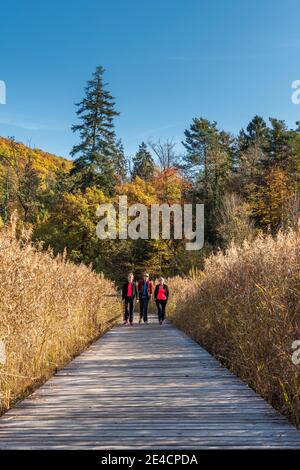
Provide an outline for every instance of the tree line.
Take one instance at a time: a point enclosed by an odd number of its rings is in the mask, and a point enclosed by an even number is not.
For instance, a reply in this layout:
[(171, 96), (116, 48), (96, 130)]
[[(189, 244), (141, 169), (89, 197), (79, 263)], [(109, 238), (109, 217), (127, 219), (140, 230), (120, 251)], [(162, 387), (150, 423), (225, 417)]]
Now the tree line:
[[(226, 248), (232, 242), (239, 243), (265, 232), (275, 234), (280, 229), (296, 226), (299, 214), (300, 128), (289, 129), (283, 120), (272, 118), (267, 122), (260, 116), (254, 116), (245, 129), (234, 135), (219, 128), (217, 123), (197, 116), (184, 132), (182, 143), (184, 151), (178, 155), (176, 143), (170, 139), (161, 139), (155, 142), (141, 142), (135, 155), (130, 159), (125, 155), (122, 142), (116, 135), (114, 122), (119, 113), (116, 109), (115, 101), (104, 80), (104, 69), (98, 66), (91, 79), (87, 83), (82, 101), (76, 105), (77, 123), (71, 127), (79, 142), (71, 149), (72, 162), (51, 158), (45, 153), (37, 166), (36, 151), (24, 148), (11, 139), (6, 147), (0, 146), (0, 213), (2, 224), (6, 224), (13, 211), (18, 210), (20, 234), (22, 227), (30, 228), (33, 240), (42, 242), (45, 248), (50, 248), (56, 253), (66, 252), (71, 261), (92, 264), (94, 269), (120, 282), (126, 270), (141, 271), (146, 268), (154, 275), (186, 275), (192, 268), (202, 269), (204, 258), (213, 250)], [(99, 203), (108, 202), (116, 204), (118, 196), (126, 194), (130, 203), (140, 202), (149, 206), (156, 203), (203, 203), (205, 207), (205, 248), (198, 252), (186, 252), (184, 240), (99, 240), (96, 235), (96, 209)]]

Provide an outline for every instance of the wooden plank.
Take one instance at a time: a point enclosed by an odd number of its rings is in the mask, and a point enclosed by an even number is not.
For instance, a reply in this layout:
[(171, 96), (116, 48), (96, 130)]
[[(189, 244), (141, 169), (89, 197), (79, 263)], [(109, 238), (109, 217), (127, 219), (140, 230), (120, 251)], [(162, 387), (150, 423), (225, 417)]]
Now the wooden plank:
[(155, 317), (150, 317), (150, 325), (118, 326), (108, 332), (28, 398), (0, 418), (0, 449), (78, 449), (83, 448), (98, 449), (163, 448), (174, 449), (203, 448), (207, 449), (240, 448), (300, 448), (300, 433), (249, 387), (233, 375), (197, 344), (168, 322), (162, 326), (158, 325)]

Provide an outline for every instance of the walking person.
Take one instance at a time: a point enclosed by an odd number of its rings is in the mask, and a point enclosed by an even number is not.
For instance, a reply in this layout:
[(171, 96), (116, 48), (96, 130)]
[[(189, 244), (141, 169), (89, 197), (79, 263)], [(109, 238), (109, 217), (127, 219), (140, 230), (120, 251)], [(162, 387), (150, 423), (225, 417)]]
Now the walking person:
[(160, 276), (159, 280), (159, 284), (156, 285), (154, 293), (154, 298), (156, 302), (158, 314), (158, 320), (160, 324), (161, 325), (162, 325), (165, 318), (165, 311), (169, 296), (169, 291), (168, 287), (164, 282), (164, 278)]
[(138, 283), (138, 293), (140, 301), (140, 318), (139, 322), (140, 324), (143, 320), (145, 324), (148, 324), (148, 306), (149, 302), (152, 297), (153, 293), (153, 284), (149, 279), (149, 274), (145, 272), (143, 275), (143, 279)]
[(135, 298), (138, 302), (138, 292), (136, 284), (134, 281), (134, 277), (133, 273), (129, 273), (127, 282), (123, 284), (122, 291), (122, 300), (124, 300), (124, 320), (123, 325), (128, 325), (128, 319), (131, 326), (133, 322), (133, 318), (134, 304)]

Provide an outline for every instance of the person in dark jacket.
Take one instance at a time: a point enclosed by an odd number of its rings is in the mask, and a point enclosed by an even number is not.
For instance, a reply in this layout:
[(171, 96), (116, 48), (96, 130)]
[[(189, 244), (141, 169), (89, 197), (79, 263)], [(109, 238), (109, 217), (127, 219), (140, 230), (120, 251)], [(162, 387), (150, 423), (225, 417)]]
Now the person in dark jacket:
[(154, 298), (156, 302), (158, 314), (158, 318), (160, 325), (162, 325), (165, 318), (165, 311), (169, 296), (169, 291), (168, 287), (164, 282), (164, 278), (160, 276), (159, 280), (159, 284), (156, 285), (154, 293)]
[(131, 326), (133, 322), (133, 318), (134, 304), (135, 298), (138, 302), (138, 292), (136, 284), (134, 281), (134, 277), (133, 273), (129, 273), (127, 282), (123, 285), (122, 290), (122, 300), (124, 300), (124, 324), (127, 325), (129, 320)]
[(148, 307), (149, 301), (152, 297), (153, 293), (153, 283), (149, 280), (149, 276), (148, 272), (143, 274), (143, 278), (138, 284), (138, 290), (140, 305), (140, 318), (139, 322), (140, 324), (143, 320), (147, 325), (148, 321)]

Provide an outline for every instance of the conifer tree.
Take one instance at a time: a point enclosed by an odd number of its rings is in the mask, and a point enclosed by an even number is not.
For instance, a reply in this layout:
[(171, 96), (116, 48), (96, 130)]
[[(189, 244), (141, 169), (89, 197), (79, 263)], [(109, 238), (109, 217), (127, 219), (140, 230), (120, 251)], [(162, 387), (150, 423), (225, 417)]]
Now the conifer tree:
[(231, 155), (232, 151), (232, 140), (230, 135), (218, 130), (216, 122), (211, 122), (203, 118), (194, 118), (190, 128), (185, 131), (185, 141), (182, 142), (187, 151), (184, 157), (184, 163), (183, 167), (186, 172), (194, 182), (197, 197), (205, 204), (206, 210), (206, 218), (205, 222), (207, 239), (214, 241), (215, 234), (214, 231), (215, 220), (215, 215), (229, 181), (232, 163)]
[(266, 123), (262, 117), (256, 115), (249, 123), (247, 126), (246, 131), (243, 128), (240, 132), (238, 139), (238, 143), (239, 151), (242, 152), (247, 150), (251, 147), (259, 147), (260, 151), (265, 153), (268, 149), (269, 135), (269, 130)]
[(71, 174), (75, 176), (75, 186), (84, 189), (90, 186), (96, 185), (109, 194), (113, 193), (117, 175), (121, 165), (120, 158), (123, 154), (120, 150), (115, 134), (114, 125), (114, 118), (119, 114), (115, 109), (115, 105), (114, 100), (107, 88), (107, 84), (103, 80), (104, 68), (98, 65), (90, 81), (89, 80), (85, 89), (85, 96), (81, 102), (77, 104), (77, 114), (81, 122), (72, 126), (72, 132), (79, 132), (80, 138), (79, 144), (74, 146), (71, 152), (71, 156), (79, 155), (74, 162), (74, 167)]
[(133, 160), (132, 179), (138, 176), (146, 181), (148, 181), (153, 175), (155, 167), (153, 159), (150, 152), (148, 151), (147, 146), (143, 141), (139, 146), (138, 152), (134, 156)]
[(285, 169), (287, 165), (290, 165), (292, 170), (293, 167), (291, 165), (294, 155), (294, 148), (293, 141), (295, 137), (295, 131), (290, 131), (287, 127), (284, 121), (274, 118), (270, 118), (271, 127), (270, 134), (269, 152), (270, 156), (270, 161), (271, 165), (278, 165)]

